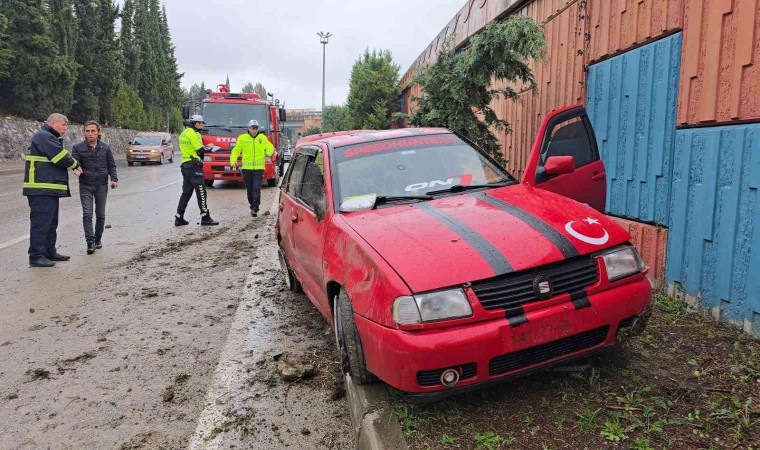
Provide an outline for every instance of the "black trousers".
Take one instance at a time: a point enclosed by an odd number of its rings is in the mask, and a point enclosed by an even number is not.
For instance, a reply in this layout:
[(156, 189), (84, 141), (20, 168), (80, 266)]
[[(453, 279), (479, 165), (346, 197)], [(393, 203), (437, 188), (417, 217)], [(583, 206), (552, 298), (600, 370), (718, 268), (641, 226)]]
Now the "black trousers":
[(263, 174), (263, 170), (242, 170), (242, 172), (246, 189), (249, 206), (252, 212), (258, 213), (260, 205), (260, 196)]
[(53, 196), (27, 196), (28, 201), (30, 208), (30, 244), (28, 252), (30, 258), (48, 257), (53, 256), (56, 252), (57, 231), (59, 212), (59, 197)]
[[(84, 232), (87, 243), (100, 242), (102, 237), (105, 225), (105, 211), (108, 192), (108, 185), (89, 185), (80, 183), (80, 200), (82, 205), (83, 215), (83, 224)], [(93, 231), (93, 206), (96, 219), (95, 229)]]
[(188, 204), (193, 192), (195, 192), (201, 214), (208, 214), (209, 211), (207, 205), (207, 193), (204, 184), (194, 184), (191, 179), (191, 175), (195, 169), (192, 164), (183, 164), (181, 168), (183, 179), (182, 195), (181, 195), (177, 209), (177, 213), (181, 216), (185, 213)]

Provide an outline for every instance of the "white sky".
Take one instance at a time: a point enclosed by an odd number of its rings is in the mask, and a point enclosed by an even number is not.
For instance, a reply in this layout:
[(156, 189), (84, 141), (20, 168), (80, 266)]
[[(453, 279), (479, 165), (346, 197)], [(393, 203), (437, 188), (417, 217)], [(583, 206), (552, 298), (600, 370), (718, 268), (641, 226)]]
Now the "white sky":
[(223, 83), (228, 73), (233, 91), (239, 91), (246, 82), (260, 82), (289, 108), (321, 108), (322, 48), (316, 33), (321, 31), (334, 33), (327, 48), (326, 104), (344, 104), (348, 93), (351, 67), (366, 48), (391, 50), (402, 75), (416, 58), (463, 6), (467, 0), (288, 0), (272, 1), (250, 0), (164, 0), (180, 71), (186, 73), (181, 84), (188, 88), (194, 83), (205, 82), (208, 89)]

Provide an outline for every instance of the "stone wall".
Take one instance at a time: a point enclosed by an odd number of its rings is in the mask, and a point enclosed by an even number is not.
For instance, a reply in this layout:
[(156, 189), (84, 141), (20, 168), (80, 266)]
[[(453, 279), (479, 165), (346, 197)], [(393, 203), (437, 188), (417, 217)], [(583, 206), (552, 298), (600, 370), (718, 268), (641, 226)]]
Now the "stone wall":
[[(9, 117), (0, 118), (0, 163), (4, 161), (21, 161), (34, 133), (42, 126), (42, 122), (26, 120)], [(137, 132), (134, 130), (114, 128), (103, 128), (103, 141), (111, 146), (115, 154), (125, 154), (129, 144)], [(69, 130), (65, 136), (65, 148), (71, 149), (73, 145), (84, 140), (82, 124), (70, 124)]]

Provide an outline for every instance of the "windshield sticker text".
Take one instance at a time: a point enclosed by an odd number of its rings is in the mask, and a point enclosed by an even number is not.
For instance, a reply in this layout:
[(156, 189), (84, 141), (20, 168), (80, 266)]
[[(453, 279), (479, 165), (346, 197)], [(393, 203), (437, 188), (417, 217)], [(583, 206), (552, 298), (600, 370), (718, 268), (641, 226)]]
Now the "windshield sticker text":
[(454, 145), (460, 142), (455, 136), (426, 136), (428, 137), (409, 138), (375, 143), (347, 149), (344, 153), (344, 158), (350, 158), (358, 156), (365, 156), (377, 152), (413, 147), (418, 147), (434, 145)]

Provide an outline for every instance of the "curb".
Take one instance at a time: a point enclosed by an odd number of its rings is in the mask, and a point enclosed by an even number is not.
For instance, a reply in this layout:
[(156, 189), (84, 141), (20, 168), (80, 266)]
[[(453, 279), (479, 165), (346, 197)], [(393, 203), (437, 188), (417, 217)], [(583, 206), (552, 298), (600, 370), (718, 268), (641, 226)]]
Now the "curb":
[(347, 399), (349, 403), (352, 422), (357, 432), (357, 449), (362, 450), (408, 450), (408, 446), (402, 432), (401, 427), (396, 417), (392, 415), (389, 395), (384, 384), (380, 383), (365, 385), (358, 385), (354, 383), (350, 375), (346, 375), (345, 380)]

